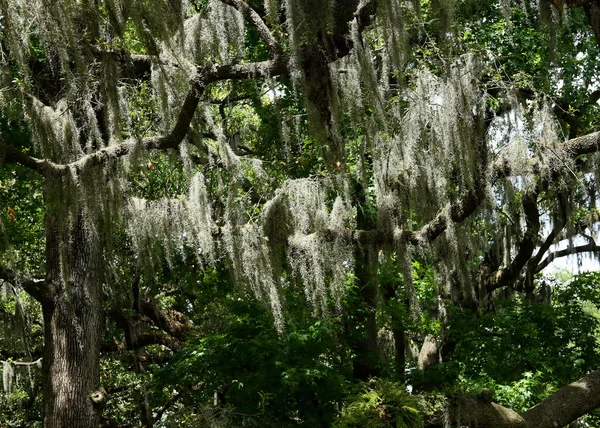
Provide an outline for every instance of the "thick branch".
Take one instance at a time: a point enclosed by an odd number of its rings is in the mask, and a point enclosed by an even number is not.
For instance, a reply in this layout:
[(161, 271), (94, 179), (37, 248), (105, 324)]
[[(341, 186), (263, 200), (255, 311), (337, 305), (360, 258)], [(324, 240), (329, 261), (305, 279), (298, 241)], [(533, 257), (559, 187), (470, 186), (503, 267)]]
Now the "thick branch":
[(526, 229), (523, 238), (519, 244), (519, 250), (510, 265), (498, 270), (491, 275), (486, 282), (486, 290), (490, 292), (500, 287), (517, 279), (520, 273), (523, 268), (531, 258), (536, 245), (537, 237), (540, 229), (539, 212), (537, 202), (537, 191), (526, 192), (523, 198), (523, 206), (526, 222)]
[[(539, 213), (537, 213), (537, 203), (532, 203), (526, 210), (526, 216), (535, 228), (527, 237), (526, 245), (520, 251), (513, 268), (509, 271), (499, 274), (505, 278), (514, 274), (517, 264), (521, 264), (519, 271), (531, 256), (534, 248), (536, 234), (539, 229)], [(562, 146), (565, 152), (573, 159), (581, 155), (595, 153), (600, 150), (600, 132), (597, 132), (566, 141)], [(443, 209), (434, 219), (419, 231), (408, 236), (409, 243), (415, 245), (420, 241), (432, 242), (446, 230), (448, 218)], [(474, 213), (484, 199), (480, 193), (482, 188), (467, 194), (462, 201), (450, 207), (451, 220), (456, 223), (460, 223)], [(500, 161), (493, 164), (491, 176), (492, 183), (513, 174), (507, 163)], [(536, 170), (537, 161), (531, 160), (532, 171)]]
[(180, 312), (172, 310), (160, 311), (151, 297), (145, 297), (142, 307), (143, 314), (154, 322), (154, 324), (165, 331), (170, 335), (180, 340), (184, 340), (186, 335), (190, 332), (192, 325), (188, 318)]
[(125, 71), (127, 77), (136, 78), (147, 78), (151, 72), (153, 64), (157, 64), (162, 65), (179, 68), (180, 64), (176, 62), (162, 59), (157, 56), (149, 55), (134, 54), (124, 51), (120, 51), (93, 46), (91, 46), (90, 49), (93, 55), (97, 57), (100, 60), (106, 59), (118, 62)]
[[(4, 158), (3, 162), (8, 164), (11, 163), (18, 163), (30, 169), (39, 172), (43, 177), (51, 173), (51, 172), (59, 170), (62, 166), (45, 159), (39, 159), (26, 154), (5, 142), (1, 137), (0, 139), (0, 153), (4, 153)], [(2, 162), (0, 162), (1, 167)]]
[(10, 283), (14, 286), (20, 287), (38, 301), (43, 302), (50, 299), (49, 291), (44, 280), (35, 279), (20, 277), (13, 271), (10, 269), (0, 266), (0, 279)]
[(10, 365), (17, 366), (22, 366), (27, 367), (36, 366), (41, 369), (42, 363), (42, 358), (38, 358), (37, 360), (29, 362), (17, 361), (8, 361), (0, 360), (0, 363), (9, 363)]
[(532, 278), (534, 274), (538, 273), (542, 269), (539, 269), (540, 262), (545, 254), (548, 250), (564, 227), (564, 222), (560, 221), (555, 223), (552, 231), (546, 238), (543, 244), (541, 245), (536, 254), (528, 263), (527, 271), (528, 273), (528, 277)]
[(565, 426), (600, 406), (600, 371), (595, 371), (574, 382), (562, 388), (535, 406), (521, 414), (522, 418), (526, 421), (528, 427), (543, 428), (549, 428)]
[(140, 147), (149, 150), (164, 150), (177, 148), (186, 136), (200, 99), (208, 84), (222, 80), (273, 77), (287, 72), (287, 61), (284, 56), (276, 60), (253, 63), (214, 67), (210, 70), (200, 69), (199, 76), (193, 80), (192, 85), (181, 108), (175, 125), (171, 132), (165, 136), (147, 137), (138, 142), (130, 140), (122, 144), (107, 147), (85, 156), (77, 161), (67, 165), (58, 164), (45, 160), (37, 159), (23, 154), (15, 150), (11, 150), (7, 159), (18, 162), (38, 171), (44, 176), (53, 175), (61, 176), (66, 175), (73, 169), (77, 171), (103, 164), (128, 155)]
[(600, 150), (600, 132), (596, 132), (579, 137), (569, 140), (563, 143), (563, 148), (568, 155), (573, 159), (581, 155), (595, 153)]
[(224, 3), (233, 7), (241, 13), (256, 29), (263, 42), (267, 45), (270, 55), (274, 59), (281, 55), (282, 51), (278, 43), (265, 23), (258, 13), (246, 2), (239, 0), (220, 0)]
[(399, 228), (393, 231), (373, 229), (374, 230), (340, 230), (328, 229), (321, 232), (327, 240), (341, 239), (355, 244), (364, 245), (378, 244), (379, 245), (389, 245), (399, 241), (405, 241), (417, 247), (432, 243), (447, 229), (449, 221), (456, 223), (460, 223), (472, 215), (481, 203), (483, 199), (482, 188), (475, 191), (471, 191), (460, 201), (454, 204), (449, 205), (440, 211), (433, 220), (425, 225), (419, 231), (401, 231)]
[[(469, 396), (452, 399), (448, 416), (452, 422), (459, 422), (463, 425), (484, 428), (549, 428), (562, 427), (567, 425), (600, 406), (600, 371), (594, 371), (575, 382), (563, 387), (535, 406), (520, 414), (509, 409), (492, 402), (491, 392), (485, 390), (475, 396)], [(439, 426), (447, 416), (440, 413), (426, 422), (426, 426)]]
[(373, 21), (379, 2), (378, 0), (373, 0), (365, 2), (361, 2), (354, 15), (357, 21), (358, 25), (358, 31), (361, 32)]
[(569, 256), (574, 254), (589, 253), (600, 252), (600, 246), (591, 242), (585, 245), (568, 248), (550, 253), (536, 268), (535, 273), (539, 273), (546, 267), (556, 259), (559, 258)]

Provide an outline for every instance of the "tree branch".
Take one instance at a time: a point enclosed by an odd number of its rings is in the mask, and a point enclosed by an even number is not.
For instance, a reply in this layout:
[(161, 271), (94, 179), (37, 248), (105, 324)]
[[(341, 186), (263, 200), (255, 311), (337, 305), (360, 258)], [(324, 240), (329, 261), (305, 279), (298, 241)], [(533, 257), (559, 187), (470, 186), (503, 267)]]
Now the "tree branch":
[(500, 269), (490, 275), (486, 281), (485, 288), (490, 293), (494, 290), (517, 279), (520, 273), (523, 268), (531, 258), (535, 247), (540, 227), (539, 214), (537, 199), (538, 192), (536, 190), (527, 192), (523, 196), (523, 207), (526, 223), (526, 229), (523, 238), (519, 244), (517, 253), (510, 265)]
[(354, 15), (355, 19), (357, 20), (358, 26), (358, 31), (361, 32), (372, 22), (375, 16), (376, 12), (379, 2), (378, 0), (373, 0), (369, 1), (360, 3)]
[(563, 387), (535, 406), (522, 413), (521, 416), (526, 422), (528, 427), (545, 428), (561, 427), (567, 425), (600, 406), (600, 371), (594, 371), (575, 382)]
[(247, 20), (255, 27), (260, 37), (267, 46), (270, 54), (273, 59), (278, 58), (282, 53), (281, 47), (259, 14), (246, 2), (239, 0), (220, 0), (225, 4), (231, 6), (240, 12), (244, 17)]
[(528, 263), (527, 271), (528, 273), (527, 277), (533, 278), (534, 275), (539, 272), (539, 265), (545, 253), (549, 250), (550, 246), (554, 243), (556, 238), (560, 233), (564, 227), (564, 222), (560, 221), (555, 223), (553, 229), (539, 249), (536, 254)]
[(58, 164), (44, 159), (40, 159), (27, 155), (8, 145), (0, 139), (1, 148), (6, 151), (5, 162), (16, 162), (37, 171), (44, 176), (66, 176), (71, 170), (80, 171), (92, 167), (97, 166), (130, 154), (139, 147), (149, 150), (164, 150), (177, 148), (187, 134), (201, 96), (205, 91), (208, 84), (219, 81), (231, 79), (261, 78), (278, 76), (287, 72), (287, 59), (284, 55), (274, 60), (206, 68), (199, 68), (198, 76), (191, 81), (191, 87), (181, 108), (175, 125), (168, 135), (148, 137), (138, 141), (129, 140), (121, 144), (107, 147), (90, 154), (84, 156), (78, 160), (69, 164)]
[(0, 363), (8, 363), (14, 366), (23, 366), (27, 367), (36, 366), (40, 368), (41, 368), (42, 364), (42, 358), (38, 358), (37, 360), (29, 362), (17, 361), (8, 361), (0, 360)]
[(143, 302), (142, 309), (144, 315), (153, 321), (156, 326), (162, 329), (172, 336), (180, 340), (184, 340), (186, 335), (192, 328), (191, 322), (180, 312), (172, 310), (163, 311), (159, 310), (152, 298), (146, 296)]
[(20, 277), (13, 271), (11, 269), (0, 266), (0, 280), (3, 280), (21, 288), (25, 291), (40, 303), (50, 300), (50, 293), (44, 280)]
[[(4, 163), (8, 164), (13, 163), (17, 163), (39, 173), (43, 176), (46, 176), (54, 172), (59, 170), (64, 166), (45, 159), (39, 159), (26, 154), (7, 143), (0, 137), (0, 153), (4, 153)], [(0, 161), (0, 166), (3, 164)]]
[(589, 252), (600, 252), (600, 246), (590, 242), (588, 244), (569, 248), (549, 253), (547, 257), (540, 263), (536, 266), (535, 273), (539, 273), (540, 272), (557, 258), (565, 257), (574, 254), (579, 254)]
[(144, 75), (149, 75), (153, 64), (158, 64), (177, 68), (181, 65), (173, 61), (164, 60), (156, 56), (128, 53), (128, 52), (102, 48), (97, 46), (90, 46), (90, 50), (92, 54), (100, 59), (107, 58), (110, 60), (118, 62), (126, 71), (130, 71), (130, 73), (126, 74), (129, 77), (143, 78)]

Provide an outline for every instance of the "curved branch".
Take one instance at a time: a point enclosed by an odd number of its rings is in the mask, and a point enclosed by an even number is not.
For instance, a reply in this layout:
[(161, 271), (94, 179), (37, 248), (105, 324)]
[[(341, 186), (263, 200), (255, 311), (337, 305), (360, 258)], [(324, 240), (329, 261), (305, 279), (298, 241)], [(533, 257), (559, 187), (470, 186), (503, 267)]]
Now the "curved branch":
[(575, 382), (568, 385), (555, 392), (543, 401), (521, 414), (528, 427), (545, 428), (560, 427), (565, 426), (600, 406), (600, 371), (594, 371)]
[(3, 280), (21, 288), (39, 302), (42, 303), (51, 299), (50, 292), (44, 280), (27, 278), (25, 277), (19, 277), (15, 272), (8, 268), (0, 266), (0, 280)]
[(225, 4), (231, 6), (240, 12), (244, 17), (247, 20), (255, 27), (259, 35), (268, 48), (270, 54), (272, 58), (276, 58), (280, 56), (282, 52), (281, 47), (261, 17), (248, 3), (240, 0), (220, 0)]
[(536, 254), (528, 263), (527, 271), (528, 277), (532, 278), (534, 275), (540, 271), (539, 266), (542, 259), (545, 253), (549, 250), (550, 246), (554, 243), (557, 237), (564, 228), (565, 223), (561, 221), (555, 223), (552, 231), (546, 238), (544, 242), (539, 249)]
[[(46, 159), (39, 159), (29, 155), (10, 145), (0, 138), (0, 153), (4, 153), (4, 158), (3, 162), (7, 164), (12, 163), (17, 163), (39, 173), (43, 176), (47, 176), (56, 171), (60, 170), (62, 166)], [(0, 161), (0, 166), (3, 164)]]
[(600, 246), (592, 242), (588, 243), (589, 244), (569, 248), (549, 253), (547, 257), (540, 263), (536, 266), (535, 273), (539, 273), (557, 258), (565, 257), (574, 254), (600, 252)]
[(29, 362), (15, 361), (8, 361), (0, 360), (0, 363), (8, 363), (14, 366), (23, 366), (27, 367), (36, 366), (40, 368), (41, 368), (42, 364), (42, 359), (41, 357), (37, 359), (37, 360)]
[(526, 223), (526, 229), (523, 238), (519, 244), (519, 250), (510, 265), (500, 269), (490, 275), (485, 284), (485, 289), (490, 292), (504, 285), (517, 279), (520, 273), (523, 268), (531, 258), (535, 249), (537, 239), (540, 227), (539, 212), (537, 201), (537, 191), (531, 191), (525, 193), (523, 197), (523, 207)]
[(360, 3), (354, 15), (355, 19), (357, 20), (358, 26), (358, 31), (361, 32), (369, 25), (371, 24), (374, 18), (379, 2), (378, 0), (373, 0), (369, 1)]

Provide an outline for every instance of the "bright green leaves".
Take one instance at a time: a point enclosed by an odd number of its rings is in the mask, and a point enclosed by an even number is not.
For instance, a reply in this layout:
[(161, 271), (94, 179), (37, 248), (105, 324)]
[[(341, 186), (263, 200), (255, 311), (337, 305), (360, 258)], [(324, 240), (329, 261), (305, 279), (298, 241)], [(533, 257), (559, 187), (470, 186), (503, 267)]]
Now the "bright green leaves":
[(373, 379), (367, 383), (362, 383), (357, 386), (358, 393), (347, 400), (340, 416), (334, 423), (333, 428), (382, 428), (386, 427), (403, 428), (417, 428), (423, 426), (423, 415), (429, 413), (428, 405), (421, 398), (410, 395), (403, 384), (382, 379)]

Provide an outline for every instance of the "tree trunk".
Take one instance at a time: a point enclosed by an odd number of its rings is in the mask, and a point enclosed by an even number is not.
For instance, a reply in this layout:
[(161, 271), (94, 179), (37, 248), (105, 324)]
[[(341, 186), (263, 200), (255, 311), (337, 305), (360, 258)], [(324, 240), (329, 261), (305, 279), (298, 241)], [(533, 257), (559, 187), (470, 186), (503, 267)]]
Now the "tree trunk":
[(589, 21), (591, 27), (598, 45), (600, 46), (600, 3), (597, 1), (591, 1), (590, 3), (584, 6), (584, 9)]
[(376, 299), (377, 293), (375, 279), (370, 275), (369, 250), (360, 248), (355, 251), (356, 263), (355, 269), (357, 284), (359, 288), (360, 303), (356, 315), (357, 322), (362, 331), (352, 347), (355, 353), (355, 357), (353, 366), (354, 378), (366, 381), (371, 377), (380, 375), (379, 364), (380, 360), (379, 348), (377, 338), (376, 311)]
[[(379, 368), (380, 358), (377, 336), (376, 310), (377, 302), (377, 293), (376, 260), (376, 248), (356, 246), (355, 251), (355, 274), (360, 300), (358, 308), (354, 308), (356, 320), (361, 331), (358, 337), (352, 336), (350, 344), (355, 354), (353, 365), (354, 379), (366, 380), (374, 376), (379, 376), (380, 372)], [(367, 213), (367, 203), (364, 188), (359, 182), (355, 182), (355, 194), (357, 210), (357, 227), (367, 230), (373, 228), (374, 223)]]
[(45, 331), (45, 342), (43, 364), (43, 376), (44, 394), (43, 398), (44, 428), (95, 428), (99, 426), (102, 406), (106, 398), (106, 392), (99, 387), (99, 364), (100, 356), (102, 283), (101, 278), (102, 252), (99, 240), (92, 238), (81, 215), (64, 231), (63, 222), (59, 222), (55, 213), (48, 213), (46, 220), (46, 281), (50, 290), (49, 300), (42, 302)]
[(396, 374), (403, 383), (405, 379), (406, 359), (407, 345), (407, 337), (402, 320), (398, 319), (398, 315), (392, 314), (392, 330), (394, 341), (394, 359)]

